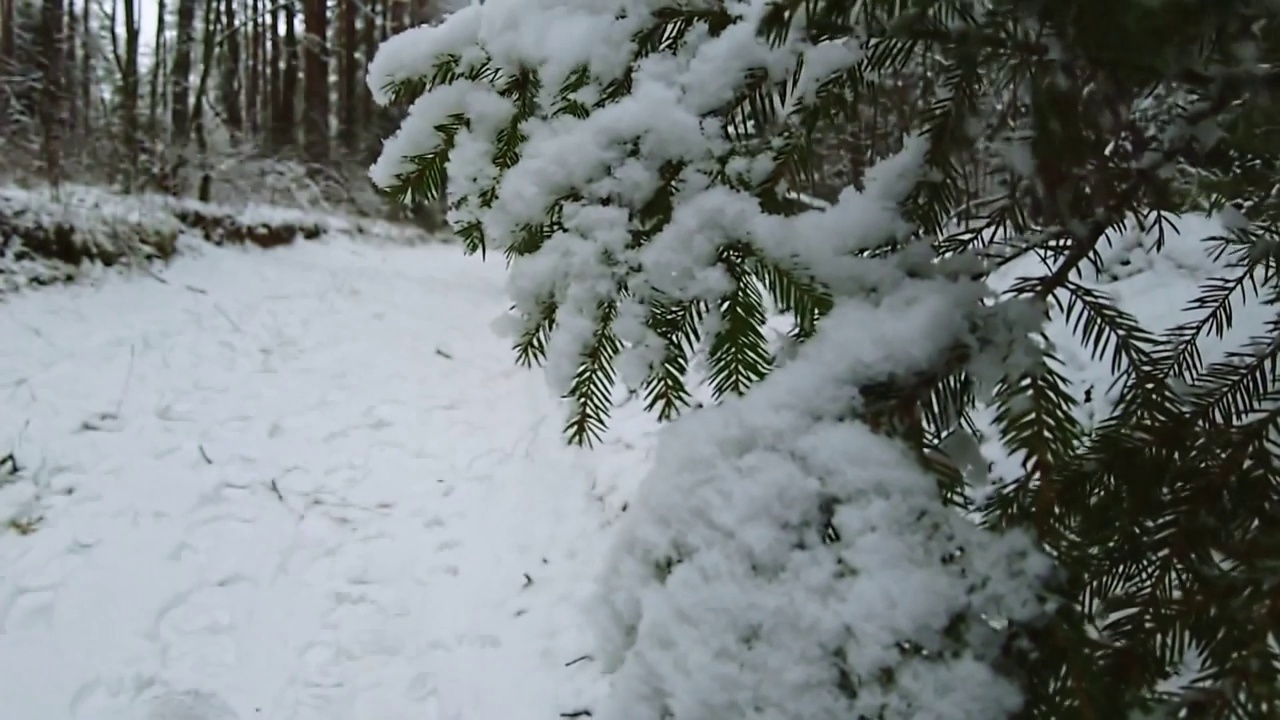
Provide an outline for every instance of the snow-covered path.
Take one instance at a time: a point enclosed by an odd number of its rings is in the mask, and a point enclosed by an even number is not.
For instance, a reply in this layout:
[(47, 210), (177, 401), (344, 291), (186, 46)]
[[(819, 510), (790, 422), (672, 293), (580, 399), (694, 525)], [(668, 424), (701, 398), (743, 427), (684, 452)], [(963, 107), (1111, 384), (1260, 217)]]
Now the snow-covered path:
[(190, 247), (165, 274), (169, 285), (144, 278), (109, 278), (99, 287), (50, 288), (0, 303), (0, 456), (12, 448), (25, 469), (0, 494), (0, 716), (17, 719), (322, 720), (513, 720), (553, 718), (582, 706), (599, 688), (591, 661), (567, 664), (589, 651), (577, 609), (599, 562), (607, 525), (643, 465), (648, 427), (632, 424), (636, 444), (586, 453), (561, 446), (559, 414), (539, 373), (517, 368), (506, 342), (488, 328), (504, 307), (501, 264), (463, 257), (457, 247), (374, 247), (338, 240), (269, 252)]

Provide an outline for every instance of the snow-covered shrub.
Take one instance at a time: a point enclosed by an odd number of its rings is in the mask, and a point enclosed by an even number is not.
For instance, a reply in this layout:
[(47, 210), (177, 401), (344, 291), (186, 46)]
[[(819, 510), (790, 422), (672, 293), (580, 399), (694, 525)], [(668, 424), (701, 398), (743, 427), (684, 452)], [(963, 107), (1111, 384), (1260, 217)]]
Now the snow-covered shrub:
[(298, 241), (316, 239), (326, 231), (323, 220), (314, 213), (284, 208), (264, 209), (258, 206), (235, 208), (182, 199), (172, 203), (173, 214), (187, 227), (197, 231), (208, 241), (215, 244), (250, 244), (265, 248), (277, 247)]
[(257, 204), (230, 206), (153, 194), (121, 194), (100, 188), (67, 184), (58, 189), (0, 187), (0, 291), (31, 285), (43, 285), (73, 280), (83, 264), (110, 266), (169, 259), (176, 251), (179, 234), (193, 233), (214, 244), (252, 244), (266, 249), (333, 233), (402, 244), (426, 243), (438, 238), (412, 225)]
[(356, 235), (379, 240), (407, 244), (423, 243), (440, 238), (412, 225), (373, 219), (321, 213), (293, 208), (251, 203), (234, 206), (205, 203), (189, 199), (174, 199), (168, 204), (173, 214), (187, 228), (200, 234), (211, 243), (239, 245), (250, 244), (265, 248), (277, 247), (304, 240), (313, 240), (327, 234)]
[(85, 261), (111, 265), (122, 262), (166, 259), (172, 255), (182, 226), (163, 205), (145, 197), (119, 198), (108, 194), (80, 192), (78, 188), (70, 188), (56, 195), (50, 191), (29, 191), (7, 188), (0, 191), (0, 247), (8, 258), (17, 261), (41, 258), (76, 266)]
[[(209, 170), (212, 181), (210, 202), (217, 205), (234, 206), (242, 204), (247, 197), (265, 205), (293, 208), (313, 213), (336, 214), (352, 214), (373, 217), (382, 216), (389, 206), (354, 165), (346, 168), (335, 162), (331, 167), (312, 165), (298, 161), (259, 156), (246, 150), (228, 150), (217, 155)], [(193, 187), (200, 178), (194, 177), (188, 180)]]

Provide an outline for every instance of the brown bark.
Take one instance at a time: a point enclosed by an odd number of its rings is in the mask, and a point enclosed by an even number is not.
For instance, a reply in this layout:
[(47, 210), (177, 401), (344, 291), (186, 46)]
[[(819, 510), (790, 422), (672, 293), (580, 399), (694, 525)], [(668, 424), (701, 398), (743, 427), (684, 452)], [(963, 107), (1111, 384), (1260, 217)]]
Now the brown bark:
[(220, 87), (225, 123), (233, 138), (237, 138), (242, 134), (244, 124), (241, 100), (240, 75), (241, 50), (240, 45), (240, 31), (237, 27), (236, 14), (236, 0), (223, 0), (223, 26), (226, 30)]
[(282, 87), (281, 68), (283, 61), (283, 51), (280, 33), (283, 11), (280, 5), (276, 5), (270, 12), (269, 28), (264, 34), (269, 40), (269, 53), (267, 81), (268, 88), (264, 98), (265, 103), (264, 112), (268, 119), (267, 145), (273, 151), (279, 149), (279, 119)]
[(16, 51), (16, 36), (15, 31), (16, 9), (16, 0), (0, 0), (0, 68), (6, 63), (12, 62)]
[(305, 77), (303, 91), (303, 117), (304, 157), (310, 162), (318, 165), (327, 163), (330, 157), (329, 144), (329, 54), (327, 28), (327, 5), (325, 0), (304, 0), (304, 14), (306, 38), (303, 48), (305, 64)]
[(408, 3), (404, 0), (385, 0), (388, 4), (388, 30), (389, 34), (393, 35), (402, 31), (407, 28), (408, 14)]
[(160, 126), (159, 120), (163, 98), (162, 93), (163, 74), (162, 70), (165, 65), (166, 52), (166, 28), (167, 8), (165, 0), (157, 0), (157, 19), (156, 30), (153, 42), (154, 58), (149, 79), (148, 100), (148, 127), (150, 132), (155, 132)]
[(247, 130), (256, 142), (260, 131), (259, 116), (262, 90), (261, 85), (262, 57), (262, 40), (263, 24), (261, 16), (261, 0), (251, 0), (249, 11), (251, 18), (248, 33), (248, 41), (249, 49), (245, 77), (246, 81), (245, 96)]
[(79, 94), (75, 91), (79, 84), (77, 54), (79, 47), (77, 37), (79, 25), (74, 0), (69, 0), (65, 12), (65, 24), (60, 30), (64, 54), (63, 63), (63, 88), (66, 111), (66, 129), (72, 137), (79, 135), (82, 110), (79, 101)]
[(286, 150), (296, 145), (297, 100), (299, 76), (298, 40), (296, 26), (296, 4), (287, 2), (283, 9), (284, 37), (281, 45), (282, 65), (277, 97), (277, 103), (274, 121), (275, 145), (278, 150)]
[(84, 108), (82, 126), (87, 137), (93, 130), (93, 104), (95, 81), (93, 74), (95, 70), (95, 65), (92, 59), (94, 50), (93, 39), (93, 26), (91, 22), (90, 0), (83, 0), (81, 15), (81, 31), (80, 38), (81, 46), (79, 78), (80, 82), (79, 93), (81, 97), (81, 106)]
[[(380, 23), (379, 0), (367, 0), (363, 8), (363, 12), (361, 28), (361, 47), (362, 45), (360, 76), (367, 76), (368, 66), (375, 54), (380, 40)], [(375, 116), (375, 105), (373, 101), (372, 94), (366, 91), (360, 93), (358, 105), (358, 122), (361, 127), (369, 128)]]
[(357, 9), (355, 0), (340, 0), (339, 12), (340, 36), (340, 48), (338, 129), (339, 141), (345, 152), (352, 155), (357, 149), (357, 99), (359, 95), (358, 77), (360, 66), (356, 59), (359, 42), (356, 19)]
[(209, 91), (209, 80), (216, 61), (216, 52), (218, 45), (219, 21), (218, 4), (212, 0), (207, 0), (204, 15), (201, 66), (201, 72), (194, 98), (192, 113), (196, 150), (202, 166), (202, 170), (198, 188), (198, 199), (205, 202), (212, 200), (212, 177), (208, 165), (208, 147), (206, 113), (205, 108)]
[(16, 53), (16, 34), (15, 30), (16, 10), (16, 0), (0, 0), (0, 137), (8, 136), (10, 106), (11, 102), (9, 84), (6, 78), (11, 75)]
[(135, 181), (140, 148), (140, 139), (138, 123), (140, 26), (137, 0), (123, 0), (125, 40), (124, 57), (117, 59), (120, 75), (120, 96), (119, 103), (121, 139), (121, 148), (125, 155), (122, 165), (124, 176), (120, 179), (126, 191), (132, 191)]
[(178, 153), (182, 153), (189, 139), (191, 122), (191, 80), (193, 47), (195, 42), (195, 28), (196, 0), (178, 0), (176, 36), (174, 54), (170, 77), (171, 88), (170, 109), (170, 122), (171, 144)]
[(39, 44), (41, 80), (38, 111), (42, 134), (41, 147), (46, 178), (53, 186), (58, 186), (62, 179), (61, 133), (63, 95), (62, 90), (62, 63), (64, 55), (62, 45), (63, 8), (60, 0), (41, 0), (41, 20), (38, 40)]
[(270, 145), (267, 137), (271, 119), (271, 99), (274, 88), (272, 76), (274, 57), (271, 53), (271, 39), (278, 37), (274, 14), (269, 5), (270, 0), (254, 0), (260, 6), (257, 15), (259, 22), (258, 49), (258, 100), (259, 134), (263, 145)]

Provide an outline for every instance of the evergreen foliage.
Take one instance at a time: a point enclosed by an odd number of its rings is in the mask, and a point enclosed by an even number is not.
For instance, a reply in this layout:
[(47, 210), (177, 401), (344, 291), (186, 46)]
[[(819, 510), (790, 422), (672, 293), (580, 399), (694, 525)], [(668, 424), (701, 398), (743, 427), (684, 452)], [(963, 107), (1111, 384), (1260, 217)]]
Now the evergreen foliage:
[[(1000, 662), (1016, 670), (1025, 718), (1280, 718), (1280, 415), (1280, 319), (1222, 358), (1206, 358), (1205, 341), (1224, 338), (1241, 303), (1279, 303), (1274, 92), (1280, 85), (1280, 4), (1266, 0), (778, 0), (766, 4), (713, 0), (607, 3), (632, 39), (627, 63), (531, 67), (471, 39), (434, 58), (429, 76), (391, 77), (386, 100), (439, 103), (449, 114), (403, 133), (423, 138), (421, 148), (383, 161), (387, 189), (407, 203), (449, 195), (450, 218), (471, 253), (499, 247), (513, 266), (574, 261), (562, 238), (585, 224), (614, 227), (619, 237), (606, 246), (576, 247), (610, 270), (566, 285), (515, 284), (518, 358), (531, 365), (556, 354), (577, 358), (572, 368), (550, 368), (573, 406), (565, 431), (572, 442), (590, 444), (604, 431), (628, 353), (645, 358), (637, 379), (649, 409), (670, 420), (691, 404), (690, 369), (700, 355), (708, 362), (707, 384), (718, 399), (743, 395), (779, 365), (764, 328), (772, 312), (785, 314), (801, 346), (820, 333), (838, 298), (882, 292), (886, 273), (969, 283), (1027, 255), (1039, 256), (1045, 272), (1024, 278), (997, 300), (970, 307), (950, 349), (921, 371), (884, 373), (849, 399), (849, 411), (912, 446), (947, 498), (992, 529), (1028, 529), (1063, 570), (1053, 590), (1065, 601), (1049, 622), (1012, 627)], [(686, 44), (744, 28), (791, 54), (789, 64), (751, 67), (702, 116), (714, 153), (658, 153), (640, 136), (601, 173), (618, 184), (657, 156), (656, 181), (642, 203), (570, 175), (536, 178), (562, 189), (550, 206), (529, 207), (525, 217), (492, 212), (504, 182), (515, 182), (533, 134), (570, 131), (628, 98), (637, 76)], [(803, 252), (787, 257), (780, 244), (846, 242), (836, 237), (754, 237), (727, 219), (712, 246), (689, 234), (688, 253), (706, 252), (712, 275), (659, 282), (635, 265), (645, 248), (701, 229), (675, 224), (692, 186), (724, 188), (724, 208), (784, 219), (821, 215), (795, 199), (822, 182), (821, 138), (863, 122), (898, 79), (926, 69), (930, 75), (900, 114), (917, 140), (867, 150), (907, 159), (857, 158), (870, 173), (861, 186), (889, 174), (907, 187), (882, 198), (902, 211), (906, 229), (845, 244), (857, 271), (805, 265)], [(1214, 241), (1230, 272), (1207, 283), (1179, 326), (1150, 329), (1078, 278), (1122, 227), (1162, 228), (1195, 207), (1223, 212), (1231, 232)], [(1051, 314), (1067, 319), (1081, 343), (1112, 366), (1111, 415), (1086, 422), (1078, 410), (1088, 389), (1072, 386), (1037, 330)], [(982, 494), (955, 449), (976, 444), (976, 412), (988, 408), (1001, 446), (1021, 462), (1021, 470)], [(451, 160), (483, 151), (492, 159), (487, 177), (450, 175)], [(572, 311), (590, 308), (589, 327)]]

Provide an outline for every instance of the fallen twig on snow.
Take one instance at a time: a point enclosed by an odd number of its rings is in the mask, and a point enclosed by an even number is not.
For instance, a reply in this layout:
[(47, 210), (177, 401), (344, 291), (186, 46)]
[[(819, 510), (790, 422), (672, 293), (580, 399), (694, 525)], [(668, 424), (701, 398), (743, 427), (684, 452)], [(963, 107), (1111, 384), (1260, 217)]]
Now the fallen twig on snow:
[(118, 414), (110, 412), (103, 412), (95, 415), (83, 421), (80, 429), (84, 431), (99, 432), (119, 432), (122, 428), (121, 418)]
[(126, 398), (130, 385), (134, 367), (136, 352), (136, 347), (131, 344), (129, 362), (124, 383), (113, 414), (117, 419), (121, 416), (123, 404)]
[(243, 330), (239, 324), (219, 305), (215, 303), (214, 306), (215, 311), (219, 313), (237, 332), (243, 333)]

